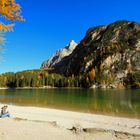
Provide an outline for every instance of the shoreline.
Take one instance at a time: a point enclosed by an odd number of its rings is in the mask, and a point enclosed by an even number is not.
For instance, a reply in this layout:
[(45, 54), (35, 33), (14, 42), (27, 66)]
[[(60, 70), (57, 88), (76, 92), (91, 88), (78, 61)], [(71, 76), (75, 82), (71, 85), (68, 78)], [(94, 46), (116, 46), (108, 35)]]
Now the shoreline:
[(92, 90), (96, 90), (100, 89), (101, 90), (108, 90), (112, 89), (113, 90), (125, 90), (129, 89), (136, 90), (140, 90), (140, 88), (132, 88), (134, 89), (130, 88), (106, 88), (98, 87), (94, 88), (88, 87), (90, 88), (76, 87), (55, 87), (49, 86), (46, 86), (42, 87), (0, 87), (0, 90), (9, 89), (83, 89)]
[(131, 119), (135, 119), (140, 120), (140, 117), (136, 115), (135, 117), (133, 114), (127, 114), (119, 113), (121, 114), (108, 113), (110, 112), (106, 113), (101, 111), (91, 112), (82, 111), (77, 109), (71, 109), (63, 108), (59, 108), (51, 106), (45, 107), (47, 106), (39, 106), (29, 105), (15, 104), (12, 103), (12, 104), (0, 102), (0, 106), (1, 104), (4, 105), (8, 105), (9, 107), (9, 105), (21, 107), (28, 108), (29, 107), (33, 108), (31, 107), (36, 108), (49, 109), (56, 110), (65, 111), (79, 113), (87, 114), (96, 115), (106, 116), (113, 117), (126, 118)]
[(0, 90), (7, 89), (91, 89), (89, 88), (75, 87), (55, 87), (49, 86), (45, 86), (43, 87), (0, 87)]
[[(22, 106), (8, 105), (8, 109), (12, 116), (12, 118), (17, 118), (23, 120), (31, 121), (44, 122), (50, 122), (48, 123), (54, 122), (59, 126), (67, 129), (71, 129), (72, 127), (77, 125), (84, 129), (99, 129), (103, 130), (110, 131), (110, 130), (119, 132), (132, 134), (136, 135), (140, 135), (140, 119), (136, 119), (120, 117), (115, 117), (111, 116), (101, 115), (94, 114), (84, 113), (69, 111), (54, 109), (37, 107), (28, 107)], [(1, 104), (0, 102), (0, 107), (1, 107), (5, 104)], [(0, 121), (2, 120), (1, 118)]]
[(44, 87), (0, 87), (0, 91), (2, 89), (56, 89), (58, 87), (46, 86)]

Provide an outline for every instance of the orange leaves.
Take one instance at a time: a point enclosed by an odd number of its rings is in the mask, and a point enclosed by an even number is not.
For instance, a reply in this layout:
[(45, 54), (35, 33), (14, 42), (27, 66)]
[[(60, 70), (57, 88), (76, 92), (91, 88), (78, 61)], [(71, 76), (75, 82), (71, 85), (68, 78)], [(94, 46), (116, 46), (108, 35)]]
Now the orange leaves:
[(2, 32), (6, 32), (12, 30), (12, 27), (15, 25), (13, 24), (6, 25), (2, 23), (0, 23), (0, 41), (0, 45), (3, 44), (5, 39), (4, 38), (2, 34), (1, 35)]
[(15, 0), (0, 0), (0, 12), (2, 15), (4, 17), (10, 20), (14, 20), (23, 21), (23, 17), (21, 15), (21, 10), (19, 9), (21, 9), (20, 5), (15, 2)]
[(96, 72), (94, 68), (92, 68), (89, 74), (91, 79), (94, 79), (96, 75)]
[(15, 24), (4, 25), (6, 24), (0, 23), (0, 31), (2, 31), (6, 32), (12, 30), (12, 29), (14, 25)]
[[(0, 13), (2, 16), (3, 17), (9, 20), (14, 20), (23, 21), (23, 17), (21, 15), (21, 9), (20, 5), (15, 2), (15, 0), (0, 0)], [(0, 31), (4, 31), (4, 32), (12, 30), (12, 28), (14, 25), (15, 24), (10, 24), (6, 25), (2, 23), (0, 23)]]
[(88, 76), (91, 82), (92, 81), (93, 81), (96, 76), (96, 72), (94, 68), (92, 68), (91, 71), (88, 72)]
[(92, 84), (95, 80), (96, 75), (96, 71), (95, 68), (93, 68), (86, 74), (85, 78), (86, 84), (89, 84), (89, 86), (91, 82)]
[[(15, 2), (15, 0), (0, 0), (0, 16), (1, 16), (7, 19), (7, 20), (11, 20), (13, 21), (17, 20), (20, 21), (24, 21), (23, 17), (21, 15), (21, 9), (20, 5)], [(15, 24), (7, 24), (9, 25), (3, 24), (1, 21), (0, 24), (0, 36), (2, 32), (6, 32), (12, 30), (14, 25)], [(0, 37), (0, 45), (4, 43), (3, 41), (4, 39), (1, 35)]]

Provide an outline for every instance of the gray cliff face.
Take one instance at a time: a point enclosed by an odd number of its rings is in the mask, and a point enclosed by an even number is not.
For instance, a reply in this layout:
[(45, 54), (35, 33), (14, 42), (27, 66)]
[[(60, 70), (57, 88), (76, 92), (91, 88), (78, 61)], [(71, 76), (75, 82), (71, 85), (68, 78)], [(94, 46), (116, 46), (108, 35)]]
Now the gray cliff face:
[(58, 49), (60, 50), (56, 51), (55, 55), (54, 53), (51, 58), (46, 61), (43, 62), (41, 68), (52, 68), (53, 67), (58, 63), (65, 57), (71, 54), (76, 47), (77, 45), (77, 43), (76, 43), (72, 40), (69, 45), (64, 48), (65, 49)]
[(90, 86), (93, 87), (98, 84), (102, 87), (112, 86), (113, 87), (118, 87), (119, 85), (123, 86), (136, 84), (137, 83), (135, 82), (140, 83), (140, 24), (134, 22), (126, 21), (118, 21), (116, 22), (111, 24), (107, 26), (99, 26), (88, 30), (85, 37), (77, 46), (71, 54), (66, 57), (63, 58), (63, 61), (59, 61), (54, 67), (56, 72), (61, 74), (65, 74), (67, 76), (76, 75), (74, 76), (83, 75), (87, 76), (93, 68), (96, 72), (96, 76), (93, 78), (89, 78), (90, 80)]

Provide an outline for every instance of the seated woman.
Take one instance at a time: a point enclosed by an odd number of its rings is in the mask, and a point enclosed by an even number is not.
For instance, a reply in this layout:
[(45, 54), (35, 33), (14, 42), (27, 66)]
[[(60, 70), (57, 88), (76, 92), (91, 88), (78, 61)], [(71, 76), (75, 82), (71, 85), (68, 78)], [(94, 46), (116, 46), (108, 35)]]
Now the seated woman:
[(8, 111), (7, 110), (8, 106), (6, 105), (7, 106), (3, 106), (1, 109), (1, 113), (0, 117), (2, 118), (6, 117), (10, 117), (10, 115)]

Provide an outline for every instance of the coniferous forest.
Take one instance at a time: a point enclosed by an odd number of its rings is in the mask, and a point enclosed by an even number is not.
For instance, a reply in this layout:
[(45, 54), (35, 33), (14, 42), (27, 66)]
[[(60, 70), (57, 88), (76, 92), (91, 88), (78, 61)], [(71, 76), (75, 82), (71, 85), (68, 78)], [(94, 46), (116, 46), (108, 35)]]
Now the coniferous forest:
[[(110, 86), (112, 81), (110, 81), (110, 78), (97, 76), (96, 78), (95, 73), (93, 70), (88, 72), (89, 73), (81, 75), (75, 76), (73, 75), (69, 76), (65, 76), (61, 74), (57, 74), (53, 72), (50, 72), (46, 70), (39, 69), (37, 70), (28, 70), (15, 73), (11, 72), (0, 74), (0, 87), (5, 88), (10, 88), (35, 87), (77, 87), (88, 88), (97, 83), (98, 83), (98, 87), (100, 88), (102, 84), (108, 85), (108, 88), (112, 88)], [(127, 84), (127, 86), (123, 85), (127, 88), (139, 88), (140, 86), (138, 83), (139, 83), (139, 80), (140, 74), (132, 74), (127, 77), (124, 82), (128, 83)]]
[(49, 73), (43, 70), (27, 70), (29, 71), (25, 71), (14, 73), (10, 72), (6, 73), (0, 75), (0, 87), (8, 87), (12, 88), (25, 87), (43, 87), (47, 86), (56, 87), (85, 87), (83, 86), (88, 84), (84, 83), (85, 82), (84, 78), (81, 76), (74, 77), (74, 76), (69, 77), (65, 77), (65, 76), (53, 73)]

